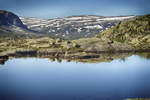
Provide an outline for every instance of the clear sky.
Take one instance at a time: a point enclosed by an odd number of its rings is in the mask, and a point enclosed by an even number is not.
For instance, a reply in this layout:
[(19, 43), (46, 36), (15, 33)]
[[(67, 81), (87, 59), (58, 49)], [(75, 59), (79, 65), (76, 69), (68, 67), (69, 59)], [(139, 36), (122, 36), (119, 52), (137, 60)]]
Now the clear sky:
[(150, 0), (0, 0), (0, 9), (5, 10), (11, 11), (15, 13), (20, 16), (29, 17), (48, 18), (64, 17), (68, 16), (77, 15), (84, 15), (82, 14), (90, 15), (94, 15), (111, 16), (130, 15), (138, 15), (149, 14), (150, 12)]

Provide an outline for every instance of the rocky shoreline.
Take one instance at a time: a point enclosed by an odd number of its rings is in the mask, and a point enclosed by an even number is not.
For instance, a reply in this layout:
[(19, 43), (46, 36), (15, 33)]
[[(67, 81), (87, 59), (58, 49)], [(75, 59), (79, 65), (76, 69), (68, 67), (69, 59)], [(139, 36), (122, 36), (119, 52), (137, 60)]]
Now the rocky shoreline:
[[(135, 50), (133, 51), (125, 51), (113, 52), (95, 51), (97, 52), (92, 51), (78, 52), (68, 52), (66, 55), (66, 52), (52, 52), (36, 51), (17, 51), (13, 53), (9, 53), (5, 55), (2, 56), (1, 54), (0, 59), (0, 64), (4, 64), (5, 62), (11, 58), (48, 58), (52, 60), (50, 61), (54, 61), (57, 60), (59, 62), (63, 61), (61, 60), (66, 60), (70, 62), (71, 61), (79, 62), (90, 63), (108, 62), (109, 62), (115, 59), (125, 59), (127, 57), (134, 55), (139, 55), (145, 57), (145, 58), (149, 57), (150, 53), (150, 50)], [(144, 56), (143, 55), (144, 53)]]

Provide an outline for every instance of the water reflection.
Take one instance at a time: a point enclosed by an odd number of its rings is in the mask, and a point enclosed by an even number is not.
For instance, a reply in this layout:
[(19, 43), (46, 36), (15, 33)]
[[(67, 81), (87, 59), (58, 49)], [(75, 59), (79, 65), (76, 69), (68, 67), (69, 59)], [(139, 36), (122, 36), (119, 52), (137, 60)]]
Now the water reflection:
[(17, 52), (9, 54), (3, 55), (5, 56), (0, 56), (0, 64), (5, 64), (5, 63), (8, 59), (17, 58), (27, 58), (31, 57), (40, 58), (49, 58), (51, 62), (52, 62), (56, 61), (60, 63), (63, 61), (61, 60), (66, 60), (68, 62), (74, 61), (74, 62), (91, 63), (108, 62), (110, 62), (114, 60), (119, 59), (123, 61), (125, 61), (125, 58), (133, 55), (137, 55), (144, 58), (149, 59), (150, 59), (150, 53), (114, 53), (116, 54), (112, 53), (103, 53), (99, 54), (91, 53), (82, 53), (74, 54), (70, 54), (67, 56), (66, 56), (62, 53), (58, 54), (60, 53), (49, 53), (45, 52), (39, 53), (35, 51), (26, 51), (20, 52), (22, 51), (17, 51)]
[(64, 60), (60, 63), (53, 60), (51, 63), (49, 58), (23, 58), (9, 59), (0, 69), (0, 77), (1, 81), (0, 88), (0, 100), (123, 100), (126, 98), (138, 98), (136, 97), (145, 98), (150, 98), (150, 82), (149, 78), (150, 74), (150, 60), (141, 57), (136, 55), (134, 55), (120, 60), (114, 60), (110, 62), (104, 62), (92, 64), (93, 63), (84, 63), (68, 62)]

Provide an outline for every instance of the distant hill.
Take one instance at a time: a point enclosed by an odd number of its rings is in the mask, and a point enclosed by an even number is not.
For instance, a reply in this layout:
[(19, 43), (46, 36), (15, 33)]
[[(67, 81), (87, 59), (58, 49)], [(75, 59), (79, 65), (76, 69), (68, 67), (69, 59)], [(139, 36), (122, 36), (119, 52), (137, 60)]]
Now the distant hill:
[(130, 20), (121, 22), (117, 25), (107, 30), (96, 36), (97, 37), (103, 39), (105, 41), (113, 42), (115, 41), (131, 45), (133, 47), (145, 49), (143, 48), (149, 48), (150, 50), (150, 15), (146, 15), (144, 16), (140, 16)]
[(39, 36), (47, 36), (53, 38), (59, 38), (69, 40), (84, 38), (90, 38), (104, 31), (113, 26), (114, 26), (121, 21), (128, 20), (133, 18), (136, 16), (117, 16), (109, 17), (90, 15), (72, 16), (67, 17), (65, 18), (47, 19), (28, 18), (20, 17), (13, 13), (8, 11), (0, 10), (0, 32), (1, 30), (0, 36), (10, 36), (11, 37), (13, 35), (22, 35), (34, 37), (34, 36), (38, 37)]
[(70, 16), (65, 18), (47, 19), (28, 18), (20, 17), (20, 18), (25, 25), (27, 25), (29, 29), (37, 31), (42, 34), (45, 34), (53, 38), (59, 38), (72, 40), (70, 39), (90, 38), (96, 35), (113, 26), (114, 26), (121, 21), (130, 19), (136, 17), (134, 16), (118, 16), (108, 17), (92, 15), (84, 15), (80, 16)]

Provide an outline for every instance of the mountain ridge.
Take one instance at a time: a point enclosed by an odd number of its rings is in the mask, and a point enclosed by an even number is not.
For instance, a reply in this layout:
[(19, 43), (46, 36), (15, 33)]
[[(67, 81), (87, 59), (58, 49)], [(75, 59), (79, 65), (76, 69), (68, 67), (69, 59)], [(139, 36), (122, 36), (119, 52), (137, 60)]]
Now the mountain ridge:
[(131, 18), (136, 17), (134, 16), (125, 16), (119, 17), (121, 16), (114, 17), (116, 16), (110, 17), (99, 16), (93, 15), (84, 15), (80, 16), (69, 16), (64, 18), (48, 19), (43, 19), (33, 18), (28, 18), (20, 17), (20, 18), (24, 24), (28, 26), (29, 29), (38, 31), (38, 32), (42, 34), (46, 34), (53, 38), (71, 39), (88, 38), (92, 37), (111, 27), (116, 25), (117, 23), (121, 21), (130, 19)]
[(111, 27), (116, 25), (121, 21), (127, 20), (137, 17), (135, 16), (114, 16), (110, 17), (91, 15), (79, 15), (70, 16), (63, 18), (50, 19), (46, 19), (30, 18), (19, 17), (15, 14), (11, 12), (7, 11), (4, 11), (0, 10), (0, 25), (1, 31), (5, 31), (3, 32), (4, 34), (7, 30), (7, 33), (18, 33), (15, 35), (19, 35), (25, 34), (23, 35), (29, 36), (29, 35), (34, 37), (36, 35), (37, 37), (44, 36), (54, 38), (59, 38), (67, 40), (71, 40), (83, 38), (89, 38), (93, 37), (98, 34), (106, 30)]

